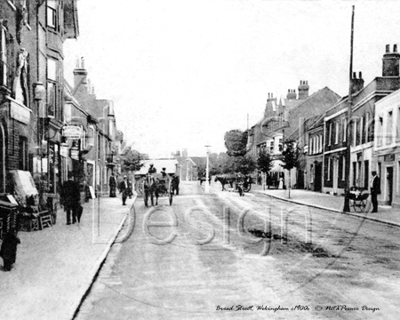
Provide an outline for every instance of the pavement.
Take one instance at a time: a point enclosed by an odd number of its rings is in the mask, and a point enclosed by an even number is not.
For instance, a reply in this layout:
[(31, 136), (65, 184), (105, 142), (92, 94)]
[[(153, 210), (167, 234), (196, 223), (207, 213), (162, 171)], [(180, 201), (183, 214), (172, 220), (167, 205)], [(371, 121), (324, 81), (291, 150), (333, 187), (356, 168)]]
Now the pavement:
[(80, 223), (66, 225), (66, 215), (62, 208), (58, 210), (56, 224), (42, 230), (17, 233), (22, 243), (18, 246), (16, 263), (10, 272), (4, 272), (1, 260), (0, 275), (0, 318), (12, 320), (40, 320), (54, 320), (73, 319), (74, 315), (108, 253), (129, 214), (129, 208), (134, 200), (128, 199), (127, 206), (123, 206), (120, 198), (103, 197), (91, 200), (83, 205), (84, 209)]
[[(344, 197), (305, 190), (297, 189), (291, 189), (289, 194), (289, 190), (275, 189), (265, 189), (259, 185), (252, 185), (252, 191), (263, 194), (278, 199), (302, 205), (313, 207), (324, 210), (343, 213)], [(345, 214), (378, 222), (400, 227), (400, 213), (398, 209), (397, 210), (389, 206), (378, 206), (378, 213), (371, 213), (372, 208), (370, 208), (368, 212), (356, 212), (352, 207), (350, 212), (345, 212)]]

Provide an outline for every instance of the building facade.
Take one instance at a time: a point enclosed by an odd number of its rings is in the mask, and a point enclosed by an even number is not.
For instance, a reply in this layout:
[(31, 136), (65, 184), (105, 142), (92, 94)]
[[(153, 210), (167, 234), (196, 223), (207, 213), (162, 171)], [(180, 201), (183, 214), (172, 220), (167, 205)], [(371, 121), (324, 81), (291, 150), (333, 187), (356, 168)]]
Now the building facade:
[[(387, 45), (385, 54), (383, 56), (382, 76), (376, 78), (365, 87), (360, 73), (358, 79), (353, 73), (352, 82), (352, 117), (349, 122), (347, 115), (348, 103), (348, 97), (345, 97), (329, 110), (326, 113), (324, 128), (325, 135), (324, 148), (324, 184), (323, 191), (335, 194), (344, 194), (347, 180), (345, 164), (347, 145), (350, 144), (351, 159), (350, 174), (350, 185), (356, 187), (363, 189), (369, 189), (369, 182), (371, 178), (371, 172), (379, 169), (376, 160), (373, 156), (373, 148), (374, 142), (376, 103), (381, 99), (400, 88), (399, 65), (399, 60), (400, 56), (397, 52), (397, 46), (393, 46), (393, 52), (389, 51), (391, 46)], [(349, 135), (347, 135), (347, 130), (350, 130)]]
[(380, 204), (391, 206), (395, 208), (400, 208), (400, 90), (398, 90), (384, 98), (376, 103), (375, 124), (375, 134), (373, 156), (376, 160), (376, 170), (381, 181), (381, 194), (377, 197)]

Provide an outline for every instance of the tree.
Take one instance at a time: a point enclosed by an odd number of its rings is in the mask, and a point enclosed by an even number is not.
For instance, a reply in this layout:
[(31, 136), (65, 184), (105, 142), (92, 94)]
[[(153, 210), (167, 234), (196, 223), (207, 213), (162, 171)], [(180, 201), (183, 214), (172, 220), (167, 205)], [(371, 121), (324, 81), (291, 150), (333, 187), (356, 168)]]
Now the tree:
[(245, 132), (241, 132), (243, 131), (237, 129), (235, 130), (231, 130), (225, 133), (224, 139), (225, 141), (225, 145), (227, 149), (227, 154), (230, 156), (244, 156), (246, 152), (247, 138), (247, 131)]
[(233, 168), (235, 172), (239, 172), (245, 175), (247, 175), (253, 172), (256, 168), (256, 162), (249, 156), (239, 156), (235, 157), (231, 157), (233, 158)]
[(131, 147), (128, 147), (123, 155), (121, 155), (122, 163), (122, 171), (129, 172), (127, 171), (132, 171), (134, 172), (140, 170), (140, 168), (144, 165), (140, 162), (146, 158), (146, 155), (143, 155), (137, 151), (132, 149)]
[(292, 169), (299, 166), (299, 158), (300, 152), (294, 140), (286, 140), (284, 149), (282, 153), (283, 159), (281, 160), (285, 163), (280, 165), (285, 169), (289, 171), (289, 197), (290, 199), (291, 179), (291, 169)]
[(273, 161), (269, 153), (264, 149), (263, 149), (259, 151), (259, 156), (257, 159), (257, 167), (261, 172), (268, 173), (271, 169), (273, 165)]

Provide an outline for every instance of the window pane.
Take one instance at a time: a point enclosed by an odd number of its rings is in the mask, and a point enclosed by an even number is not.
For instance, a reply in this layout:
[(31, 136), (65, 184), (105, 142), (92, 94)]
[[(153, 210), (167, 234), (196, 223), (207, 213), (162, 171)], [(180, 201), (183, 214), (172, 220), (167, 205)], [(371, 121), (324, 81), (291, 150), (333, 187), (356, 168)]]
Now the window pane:
[(47, 62), (47, 78), (51, 80), (56, 81), (57, 67), (57, 61), (53, 59), (48, 59)]
[(48, 86), (47, 91), (48, 95), (47, 96), (47, 101), (48, 109), (47, 107), (48, 115), (49, 117), (53, 117), (55, 116), (56, 98), (56, 87), (54, 83), (48, 82)]
[(55, 9), (48, 7), (47, 8), (47, 26), (49, 26), (55, 28), (56, 24), (56, 13)]

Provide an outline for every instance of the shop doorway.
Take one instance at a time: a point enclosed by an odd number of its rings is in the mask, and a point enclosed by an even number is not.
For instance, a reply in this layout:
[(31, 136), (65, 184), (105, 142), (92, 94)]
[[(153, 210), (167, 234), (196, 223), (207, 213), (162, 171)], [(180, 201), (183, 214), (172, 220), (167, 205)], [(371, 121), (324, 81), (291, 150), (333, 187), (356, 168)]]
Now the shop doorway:
[(387, 193), (388, 205), (390, 205), (392, 204), (393, 192), (393, 167), (387, 167)]
[(316, 162), (315, 164), (315, 168), (314, 185), (314, 191), (316, 191), (321, 192), (322, 186), (322, 182), (321, 184), (322, 178), (322, 163), (320, 162)]

